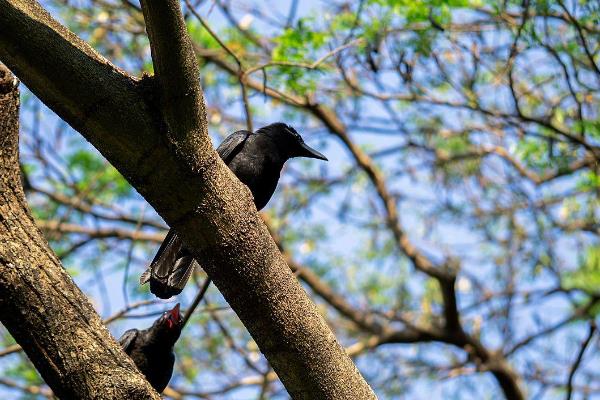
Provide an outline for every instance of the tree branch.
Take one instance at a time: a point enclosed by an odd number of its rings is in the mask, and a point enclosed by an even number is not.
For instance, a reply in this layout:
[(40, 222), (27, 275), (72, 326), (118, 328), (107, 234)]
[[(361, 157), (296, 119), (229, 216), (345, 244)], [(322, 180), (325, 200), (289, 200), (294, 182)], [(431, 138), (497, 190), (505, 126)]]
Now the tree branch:
[(96, 398), (100, 392), (103, 398), (156, 399), (160, 398), (111, 336), (87, 299), (69, 277), (35, 225), (27, 207), (21, 183), (18, 156), (18, 90), (6, 83), (16, 82), (6, 68), (0, 64), (0, 166), (0, 263), (0, 320), (25, 351), (46, 382), (57, 396), (64, 398)]
[(192, 146), (198, 150), (208, 152), (212, 149), (207, 130), (206, 112), (202, 90), (198, 78), (198, 65), (180, 8), (179, 2), (173, 1), (147, 1), (141, 1), (142, 9), (150, 44), (162, 115), (167, 125), (168, 134), (173, 135), (176, 141), (190, 141)]
[(589, 330), (587, 336), (581, 344), (580, 349), (574, 362), (570, 370), (566, 385), (567, 391), (565, 398), (566, 400), (570, 400), (572, 396), (574, 378), (578, 368), (582, 362), (584, 354), (594, 335), (596, 331), (596, 326), (593, 320), (590, 324)]
[(165, 233), (152, 233), (136, 230), (130, 230), (115, 228), (93, 228), (75, 224), (65, 223), (55, 220), (38, 220), (36, 222), (39, 228), (46, 233), (79, 234), (85, 235), (91, 238), (99, 239), (104, 238), (113, 238), (133, 240), (140, 240), (160, 243), (165, 237)]

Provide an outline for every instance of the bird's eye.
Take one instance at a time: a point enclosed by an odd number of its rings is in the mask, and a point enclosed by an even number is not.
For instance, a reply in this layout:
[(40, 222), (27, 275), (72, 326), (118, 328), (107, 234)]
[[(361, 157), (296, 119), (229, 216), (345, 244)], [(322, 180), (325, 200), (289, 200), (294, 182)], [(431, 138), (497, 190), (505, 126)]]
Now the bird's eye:
[(301, 140), (301, 138), (300, 136), (295, 129), (288, 125), (286, 125), (286, 130), (296, 138)]

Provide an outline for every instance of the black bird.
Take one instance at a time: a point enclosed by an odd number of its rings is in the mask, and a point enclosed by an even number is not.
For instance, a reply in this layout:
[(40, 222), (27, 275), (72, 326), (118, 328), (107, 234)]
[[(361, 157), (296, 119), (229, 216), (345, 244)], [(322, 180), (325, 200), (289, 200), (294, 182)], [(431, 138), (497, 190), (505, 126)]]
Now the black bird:
[[(254, 133), (245, 130), (237, 131), (226, 138), (217, 149), (218, 154), (239, 180), (249, 188), (253, 196), (255, 205), (258, 210), (262, 209), (268, 202), (275, 190), (284, 164), (288, 159), (296, 157), (303, 157), (327, 160), (325, 156), (307, 145), (295, 129), (283, 123), (275, 123), (259, 129)], [(193, 270), (195, 261), (190, 253), (184, 247), (176, 232), (171, 228), (150, 265), (140, 278), (140, 283), (144, 284), (149, 281), (151, 292), (157, 296), (164, 299), (180, 293), (183, 289)]]
[(164, 390), (170, 380), (172, 375), (175, 358), (173, 347), (180, 335), (183, 327), (183, 321), (179, 309), (180, 307), (179, 302), (174, 308), (164, 313), (161, 317), (156, 320), (150, 328), (144, 330), (132, 329), (125, 332), (119, 340), (122, 348), (130, 357), (155, 390), (160, 393)]

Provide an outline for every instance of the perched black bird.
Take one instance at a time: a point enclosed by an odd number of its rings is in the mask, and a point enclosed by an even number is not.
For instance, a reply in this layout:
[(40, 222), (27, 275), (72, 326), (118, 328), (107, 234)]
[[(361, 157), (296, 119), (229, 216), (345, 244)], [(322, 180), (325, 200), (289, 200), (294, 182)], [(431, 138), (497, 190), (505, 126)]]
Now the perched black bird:
[(160, 393), (164, 390), (171, 378), (175, 359), (173, 348), (181, 333), (183, 326), (183, 320), (179, 310), (180, 306), (179, 302), (174, 308), (164, 313), (161, 317), (156, 320), (150, 328), (143, 330), (132, 329), (125, 332), (119, 340), (123, 350), (127, 353), (155, 390)]
[[(217, 149), (219, 155), (241, 182), (248, 186), (254, 198), (254, 202), (258, 210), (262, 209), (267, 203), (276, 189), (282, 167), (288, 159), (296, 157), (306, 157), (327, 160), (325, 156), (306, 145), (295, 129), (283, 123), (275, 123), (259, 129), (256, 133), (243, 130), (235, 132), (226, 138)], [(150, 281), (150, 291), (160, 298), (168, 298), (181, 292), (193, 270), (195, 261), (191, 255), (184, 247), (176, 232), (171, 228), (150, 265), (140, 278), (140, 284)]]

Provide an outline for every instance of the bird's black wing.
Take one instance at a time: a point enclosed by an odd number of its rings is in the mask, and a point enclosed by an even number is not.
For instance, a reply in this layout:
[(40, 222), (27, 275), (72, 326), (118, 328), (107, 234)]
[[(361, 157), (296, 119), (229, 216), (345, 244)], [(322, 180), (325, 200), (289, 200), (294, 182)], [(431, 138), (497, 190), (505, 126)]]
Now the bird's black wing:
[(140, 284), (144, 284), (149, 281), (152, 276), (161, 279), (166, 279), (171, 272), (171, 268), (175, 263), (179, 255), (182, 250), (183, 244), (173, 229), (170, 229), (147, 270), (140, 276)]
[(194, 259), (183, 246), (183, 242), (172, 228), (168, 233), (147, 270), (140, 276), (140, 284), (144, 284), (150, 281), (150, 288), (151, 292), (160, 298), (166, 299), (178, 294), (183, 290), (196, 264)]
[[(167, 278), (167, 287), (169, 291), (174, 292), (170, 297), (181, 292), (185, 286), (194, 269), (197, 264), (195, 260), (191, 255), (187, 255), (178, 259), (173, 266), (172, 271)], [(151, 284), (151, 291), (152, 289), (152, 282)]]
[(119, 343), (125, 353), (129, 354), (131, 347), (138, 335), (139, 331), (139, 330), (135, 329), (132, 329), (128, 330), (123, 334), (119, 340)]
[(243, 145), (248, 138), (252, 133), (248, 131), (244, 130), (240, 130), (230, 135), (218, 146), (217, 151), (222, 160), (227, 164), (235, 157), (243, 147)]

